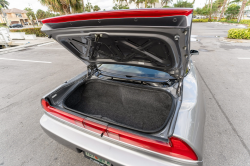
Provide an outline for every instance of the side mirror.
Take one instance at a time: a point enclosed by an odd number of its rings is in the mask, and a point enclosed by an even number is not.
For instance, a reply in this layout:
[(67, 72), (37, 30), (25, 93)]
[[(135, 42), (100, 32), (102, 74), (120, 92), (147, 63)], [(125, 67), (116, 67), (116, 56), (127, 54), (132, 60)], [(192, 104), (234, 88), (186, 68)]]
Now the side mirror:
[(190, 54), (193, 55), (199, 55), (199, 51), (195, 50), (190, 50)]

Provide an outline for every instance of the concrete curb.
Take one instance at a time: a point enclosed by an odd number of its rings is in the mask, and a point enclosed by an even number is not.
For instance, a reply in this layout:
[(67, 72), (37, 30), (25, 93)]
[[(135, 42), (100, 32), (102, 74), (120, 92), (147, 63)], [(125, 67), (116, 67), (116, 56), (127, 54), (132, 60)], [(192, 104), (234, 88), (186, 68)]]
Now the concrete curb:
[(226, 37), (220, 37), (219, 40), (225, 42), (239, 43), (250, 43), (250, 40), (244, 39), (229, 39)]
[(220, 24), (227, 25), (231, 25), (236, 26), (240, 28), (246, 28), (249, 26), (246, 24), (241, 24), (229, 23), (225, 22), (227, 23), (221, 22), (206, 22), (209, 23)]
[(19, 50), (24, 50), (29, 47), (35, 46), (47, 43), (51, 43), (55, 41), (53, 40), (49, 41), (47, 41), (39, 43), (33, 44), (27, 44), (14, 47), (7, 48), (3, 49), (0, 50), (0, 55), (12, 52), (21, 51)]

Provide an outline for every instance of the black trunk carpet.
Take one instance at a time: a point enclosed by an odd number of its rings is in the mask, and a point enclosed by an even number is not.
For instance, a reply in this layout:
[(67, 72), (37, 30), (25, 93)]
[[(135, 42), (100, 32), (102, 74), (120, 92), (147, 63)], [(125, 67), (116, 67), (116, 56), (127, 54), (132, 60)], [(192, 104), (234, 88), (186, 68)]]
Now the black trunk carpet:
[(67, 107), (81, 112), (87, 114), (101, 118), (105, 120), (109, 119), (110, 120), (142, 131), (148, 131), (148, 132), (157, 130), (162, 127), (165, 123), (169, 115), (171, 108), (172, 103), (172, 99), (168, 93), (161, 90), (158, 90), (146, 88), (135, 87), (127, 85), (96, 80), (97, 81), (91, 80), (77, 88), (70, 96), (66, 99), (65, 104)]

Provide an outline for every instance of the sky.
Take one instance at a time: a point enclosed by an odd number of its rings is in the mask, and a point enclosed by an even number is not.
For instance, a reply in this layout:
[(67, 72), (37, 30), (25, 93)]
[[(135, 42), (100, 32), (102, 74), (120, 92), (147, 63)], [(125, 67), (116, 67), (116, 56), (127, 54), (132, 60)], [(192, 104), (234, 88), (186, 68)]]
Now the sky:
[[(47, 10), (47, 7), (41, 5), (39, 1), (37, 0), (6, 0), (10, 3), (9, 7), (10, 9), (13, 8), (24, 9), (25, 7), (29, 7), (33, 9), (35, 12), (39, 9), (41, 9), (45, 11)], [(101, 10), (105, 9), (106, 10), (112, 10), (112, 8), (114, 5), (113, 0), (89, 0), (90, 4), (91, 2), (93, 6), (96, 5), (98, 5), (101, 9)], [(206, 0), (196, 0), (195, 5), (194, 3), (194, 8), (201, 7), (206, 3)], [(87, 0), (84, 0), (85, 5), (87, 2)], [(132, 8), (134, 8), (137, 6), (133, 5)], [(187, 0), (190, 2), (192, 2), (192, 0)], [(174, 0), (175, 3), (178, 0)]]

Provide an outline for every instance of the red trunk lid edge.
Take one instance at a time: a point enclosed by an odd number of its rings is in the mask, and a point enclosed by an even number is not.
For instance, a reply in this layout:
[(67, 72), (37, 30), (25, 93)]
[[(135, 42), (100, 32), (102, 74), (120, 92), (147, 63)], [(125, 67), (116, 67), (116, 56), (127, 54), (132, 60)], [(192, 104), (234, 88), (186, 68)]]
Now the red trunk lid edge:
[(187, 16), (193, 13), (193, 9), (188, 8), (181, 9), (175, 8), (169, 9), (142, 9), (122, 10), (107, 11), (99, 12), (94, 12), (77, 14), (67, 15), (57, 17), (49, 18), (42, 20), (43, 24), (50, 23), (59, 23), (77, 21), (91, 20), (100, 19), (106, 19), (125, 18), (131, 18), (150, 17), (158, 17), (177, 16), (181, 16), (179, 15)]

